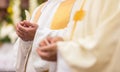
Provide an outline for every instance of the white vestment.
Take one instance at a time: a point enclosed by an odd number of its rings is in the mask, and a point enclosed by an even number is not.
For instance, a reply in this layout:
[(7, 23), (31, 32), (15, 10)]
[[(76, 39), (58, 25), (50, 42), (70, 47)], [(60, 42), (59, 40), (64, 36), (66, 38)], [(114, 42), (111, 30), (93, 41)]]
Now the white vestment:
[[(34, 40), (35, 41), (32, 41), (26, 42), (20, 39), (18, 39), (15, 45), (15, 48), (18, 48), (18, 50), (17, 62), (16, 66), (17, 72), (24, 72), (26, 67), (26, 72), (42, 72), (46, 70), (48, 70), (48, 68), (50, 68), (50, 72), (54, 72), (56, 68), (54, 67), (56, 67), (56, 63), (52, 62), (49, 62), (41, 59), (36, 52), (36, 48), (37, 48), (41, 40), (43, 40), (46, 36), (50, 35), (51, 36), (62, 36), (66, 33), (66, 29), (55, 30), (51, 30), (50, 28), (50, 24), (54, 15), (54, 14), (59, 6), (63, 1), (64, 0), (48, 0), (48, 1), (43, 7), (41, 11), (41, 15), (39, 19), (38, 20), (37, 24), (39, 25), (39, 29), (38, 27)], [(31, 22), (37, 10), (37, 8), (33, 14), (33, 17), (32, 16)], [(25, 66), (26, 65), (28, 66)]]
[[(85, 4), (83, 8), (86, 11), (84, 19), (82, 21), (78, 21), (77, 24), (76, 28), (74, 32), (74, 35), (72, 40), (67, 39), (66, 41), (58, 43), (58, 60), (57, 67), (58, 71), (56, 72), (120, 72), (120, 0), (86, 0)], [(74, 23), (73, 16), (74, 18), (75, 12), (79, 10), (84, 0), (77, 0), (75, 4), (71, 15), (71, 19), (69, 24), (73, 25)], [(71, 34), (71, 29), (68, 35), (67, 34), (65, 38), (69, 38)]]

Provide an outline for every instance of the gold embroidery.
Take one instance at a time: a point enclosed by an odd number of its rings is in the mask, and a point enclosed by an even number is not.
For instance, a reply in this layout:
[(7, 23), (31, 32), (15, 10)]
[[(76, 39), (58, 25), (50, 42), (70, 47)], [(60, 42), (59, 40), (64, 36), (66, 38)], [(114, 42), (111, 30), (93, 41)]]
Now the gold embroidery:
[(72, 10), (75, 0), (67, 0), (61, 3), (61, 4), (54, 15), (53, 20), (50, 26), (51, 29), (53, 30), (62, 29), (66, 27), (67, 27), (68, 21), (69, 23), (70, 14)]
[(76, 24), (77, 26), (77, 21), (79, 21), (83, 20), (83, 19), (85, 16), (85, 10), (83, 8), (85, 4), (86, 0), (83, 0), (82, 6), (81, 6), (80, 10), (76, 12), (73, 18), (74, 22), (74, 25), (71, 33), (70, 40), (72, 40), (74, 32), (75, 32)]

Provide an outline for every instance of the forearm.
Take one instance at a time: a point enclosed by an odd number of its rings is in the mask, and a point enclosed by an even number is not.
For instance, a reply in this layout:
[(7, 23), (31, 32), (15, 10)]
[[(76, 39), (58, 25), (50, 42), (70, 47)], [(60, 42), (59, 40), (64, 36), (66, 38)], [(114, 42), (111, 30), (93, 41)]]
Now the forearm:
[(23, 70), (25, 66), (24, 65), (26, 64), (26, 60), (30, 51), (32, 46), (32, 42), (25, 42), (23, 41), (19, 38), (15, 46), (13, 47), (17, 48), (18, 52), (17, 50), (17, 57), (16, 66), (16, 70), (19, 71), (19, 70), (22, 71)]
[[(59, 49), (61, 56), (62, 54), (62, 58), (66, 61), (64, 62), (67, 62), (70, 67), (72, 67), (73, 70), (78, 70), (75, 72), (79, 72), (79, 71), (83, 72), (87, 72), (90, 71), (88, 72), (98, 71), (102, 70), (105, 66), (109, 64), (110, 60), (112, 60), (112, 56), (114, 52), (115, 53), (116, 48), (117, 49), (119, 38), (120, 35), (118, 35), (118, 37), (114, 40), (116, 41), (112, 41), (111, 39), (105, 39), (100, 42), (93, 44), (89, 42), (88, 43), (90, 44), (87, 44), (87, 42), (84, 43), (71, 41), (72, 42), (66, 42), (58, 43), (58, 48), (59, 46), (58, 51)], [(111, 40), (112, 42), (107, 42), (110, 41)], [(115, 37), (113, 36), (114, 37), (109, 37), (111, 38)]]

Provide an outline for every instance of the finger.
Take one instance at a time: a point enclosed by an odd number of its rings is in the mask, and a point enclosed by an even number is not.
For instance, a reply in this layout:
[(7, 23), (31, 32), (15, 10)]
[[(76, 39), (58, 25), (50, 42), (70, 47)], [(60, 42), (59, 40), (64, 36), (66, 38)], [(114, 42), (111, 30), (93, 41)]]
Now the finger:
[(16, 30), (17, 35), (21, 38), (25, 37), (17, 31)]
[(49, 52), (46, 50), (40, 50), (46, 46), (42, 46), (38, 48), (40, 49), (39, 50), (43, 52)]
[(41, 41), (39, 45), (40, 46), (46, 46), (50, 44), (47, 39), (45, 39)]
[(51, 52), (55, 50), (56, 50), (57, 46), (56, 44), (49, 44), (51, 45), (44, 46), (39, 49), (42, 51), (44, 51)]
[(44, 40), (40, 42), (39, 46), (41, 47), (46, 46), (46, 44)]
[(26, 26), (30, 27), (34, 27), (35, 25), (35, 24), (25, 20), (23, 21)]
[(17, 33), (18, 34), (23, 37), (24, 37), (24, 33), (20, 32), (21, 31), (16, 31)]
[(24, 21), (21, 21), (20, 23), (23, 27), (24, 25)]
[(40, 50), (39, 49), (41, 48), (37, 48), (37, 52), (39, 56), (43, 59), (48, 60), (50, 56), (48, 55), (51, 55), (47, 52), (43, 52)]
[(17, 28), (16, 27), (16, 32), (21, 33), (19, 34), (24, 35), (24, 33), (20, 30)]
[(31, 26), (26, 23), (26, 20), (24, 20), (23, 23), (26, 27), (30, 27)]
[(46, 45), (50, 45), (50, 41), (46, 39), (44, 39), (44, 41)]
[(20, 37), (23, 41), (28, 41), (23, 35), (17, 34), (19, 38)]
[(47, 39), (50, 44), (52, 43), (52, 40), (53, 38), (49, 36), (48, 35)]
[(57, 59), (57, 53), (45, 52), (40, 51), (42, 50), (38, 50), (41, 48), (38, 48), (37, 51), (38, 55), (43, 59), (49, 61), (56, 61)]
[(55, 43), (59, 41), (63, 41), (63, 38), (59, 37), (55, 37), (52, 39), (52, 43)]
[(27, 32), (27, 27), (22, 26), (22, 24), (18, 24), (17, 26), (20, 31), (23, 32)]

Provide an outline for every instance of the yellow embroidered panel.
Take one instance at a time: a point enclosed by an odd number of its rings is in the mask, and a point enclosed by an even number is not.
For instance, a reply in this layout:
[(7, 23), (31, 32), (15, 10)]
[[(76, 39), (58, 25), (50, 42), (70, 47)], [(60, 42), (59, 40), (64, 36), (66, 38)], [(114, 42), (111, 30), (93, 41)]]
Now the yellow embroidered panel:
[(72, 9), (74, 4), (75, 0), (67, 0), (63, 2), (62, 2), (60, 6), (58, 8), (53, 18), (52, 22), (50, 26), (51, 29), (54, 30), (62, 29), (66, 27), (67, 27), (69, 20)]

